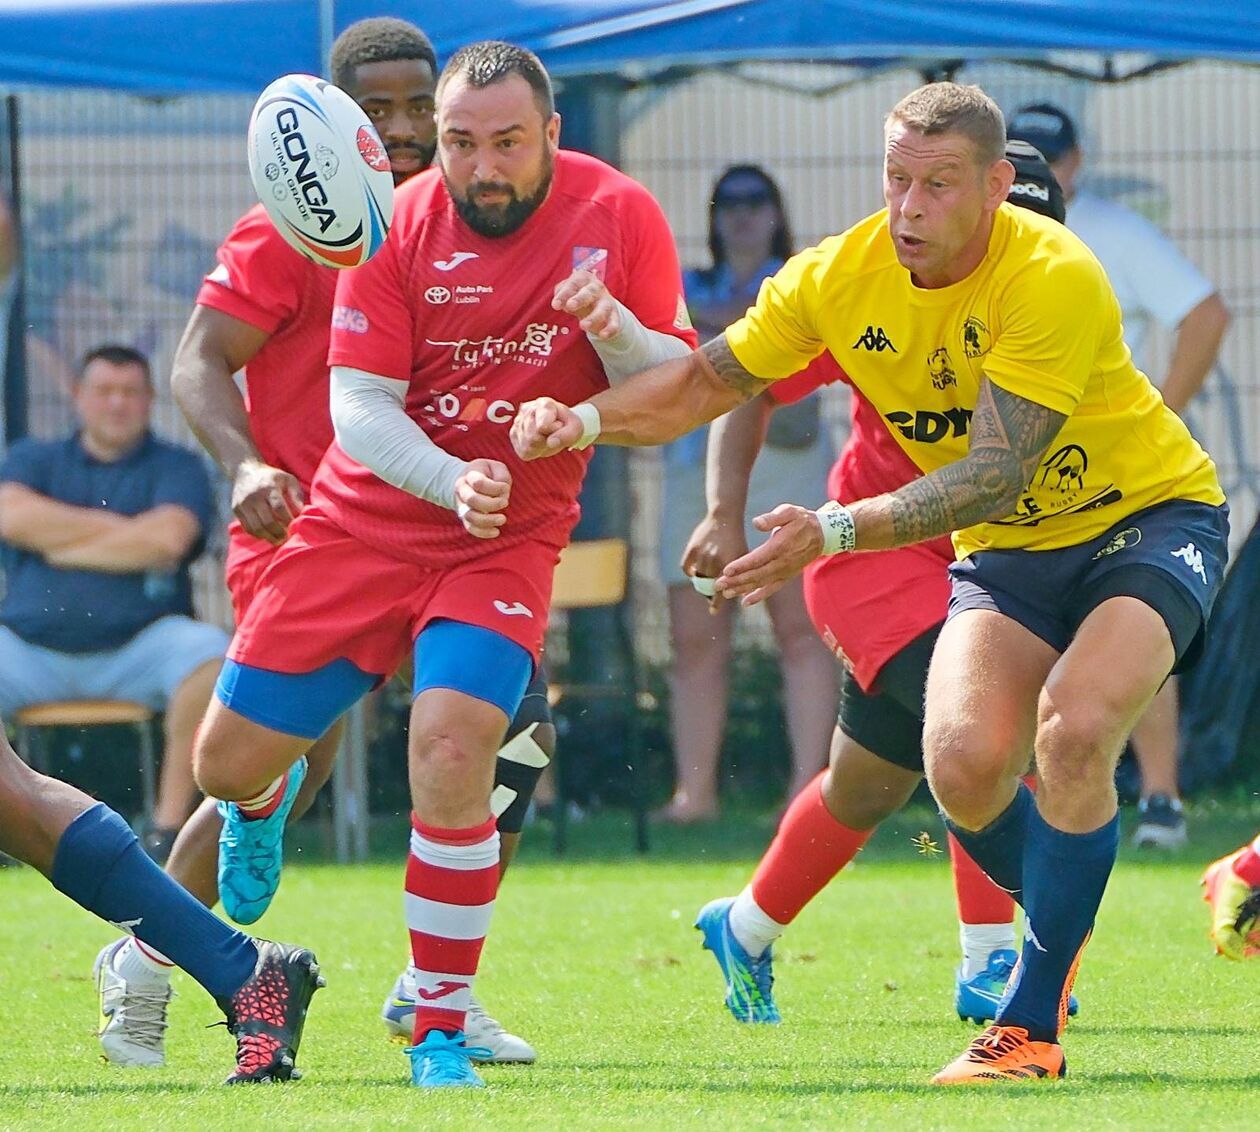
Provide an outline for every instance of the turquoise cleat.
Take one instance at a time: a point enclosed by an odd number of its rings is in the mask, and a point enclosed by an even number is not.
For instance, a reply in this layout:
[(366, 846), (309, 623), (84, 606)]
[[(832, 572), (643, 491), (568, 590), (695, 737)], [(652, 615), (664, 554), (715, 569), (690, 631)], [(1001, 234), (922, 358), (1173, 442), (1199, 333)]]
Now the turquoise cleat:
[(236, 803), (219, 801), (218, 812), (224, 820), (219, 839), (218, 888), (225, 912), (236, 923), (246, 925), (256, 922), (268, 908), (278, 888), (283, 860), (283, 840), (287, 819), (307, 772), (307, 760), (303, 756), (292, 766), (281, 803), (275, 812), (266, 818), (246, 821)]
[(725, 1004), (737, 1021), (745, 1023), (777, 1024), (782, 1019), (773, 999), (772, 947), (756, 958), (751, 957), (738, 942), (729, 926), (729, 911), (734, 898), (720, 898), (705, 905), (698, 914), (695, 927), (703, 933), (703, 947), (713, 953), (727, 983)]
[(493, 1056), (489, 1049), (467, 1046), (463, 1031), (448, 1035), (439, 1030), (430, 1030), (421, 1043), (404, 1049), (411, 1061), (412, 1085), (421, 1088), (483, 1088), (485, 1084), (473, 1067), (471, 1058), (487, 1061)]
[[(1019, 955), (1014, 949), (1000, 949), (992, 952), (984, 969), (968, 980), (962, 979), (962, 967), (957, 970), (956, 977), (955, 1009), (960, 1019), (985, 1026), (994, 1021)], [(1068, 1015), (1075, 1016), (1079, 1009), (1079, 1003), (1073, 994), (1069, 999)]]

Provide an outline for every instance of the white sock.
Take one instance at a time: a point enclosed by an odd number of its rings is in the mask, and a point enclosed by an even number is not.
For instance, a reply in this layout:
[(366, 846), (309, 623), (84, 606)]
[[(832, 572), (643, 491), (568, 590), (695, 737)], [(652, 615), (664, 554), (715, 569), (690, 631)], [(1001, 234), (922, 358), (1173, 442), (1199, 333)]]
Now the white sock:
[(730, 908), (729, 923), (735, 938), (751, 957), (757, 958), (784, 933), (786, 926), (772, 919), (756, 904), (749, 885), (739, 894)]
[(1006, 949), (1018, 951), (1013, 923), (973, 924), (960, 923), (960, 941), (963, 954), (962, 979), (971, 979), (986, 968), (990, 956), (994, 951)]
[(114, 972), (129, 982), (168, 982), (173, 965), (155, 949), (141, 946), (137, 940), (132, 937), (114, 955), (111, 965)]

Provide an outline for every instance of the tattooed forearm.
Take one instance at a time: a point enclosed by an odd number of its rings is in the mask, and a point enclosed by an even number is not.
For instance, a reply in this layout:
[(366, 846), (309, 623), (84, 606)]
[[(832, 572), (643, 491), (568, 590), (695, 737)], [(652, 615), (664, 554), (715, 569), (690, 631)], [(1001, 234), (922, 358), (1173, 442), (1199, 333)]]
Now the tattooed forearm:
[(773, 383), (758, 378), (747, 371), (735, 357), (728, 344), (723, 333), (701, 346), (701, 354), (709, 364), (718, 381), (738, 395), (741, 402), (749, 401), (769, 387)]
[(933, 538), (982, 522), (1004, 517), (1014, 508), (1049, 445), (1067, 419), (1064, 415), (1010, 393), (983, 380), (970, 426), (971, 442), (967, 457), (921, 478), (882, 499), (888, 530), (880, 534), (878, 521), (870, 538), (859, 541), (873, 549), (880, 545), (901, 546)]

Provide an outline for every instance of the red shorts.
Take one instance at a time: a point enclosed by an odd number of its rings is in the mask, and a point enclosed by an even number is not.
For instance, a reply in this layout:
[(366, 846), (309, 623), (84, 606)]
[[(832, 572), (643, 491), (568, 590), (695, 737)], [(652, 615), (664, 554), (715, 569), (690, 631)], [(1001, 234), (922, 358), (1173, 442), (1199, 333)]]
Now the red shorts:
[(260, 580), (276, 554), (279, 548), (266, 541), (247, 534), (238, 521), (234, 520), (229, 527), (229, 535), (225, 566), (225, 581), (230, 595), (236, 625), (241, 624), (257, 590)]
[(276, 552), (242, 618), (227, 654), (239, 663), (282, 673), (307, 673), (343, 657), (365, 672), (385, 676), (395, 671), (428, 621), (444, 618), (487, 628), (521, 645), (537, 660), (545, 635), (557, 549), (538, 543), (519, 544), (497, 553), (492, 539), (487, 541), (484, 555), (456, 565), (431, 569), (391, 557), (348, 535), (329, 518), (307, 511), (294, 522), (288, 540)]
[(945, 619), (951, 588), (947, 570), (949, 562), (927, 544), (883, 551), (840, 554), (815, 560), (804, 573), (805, 600), (816, 630), (830, 649), (847, 665), (863, 690), (869, 692), (883, 664), (919, 636)]

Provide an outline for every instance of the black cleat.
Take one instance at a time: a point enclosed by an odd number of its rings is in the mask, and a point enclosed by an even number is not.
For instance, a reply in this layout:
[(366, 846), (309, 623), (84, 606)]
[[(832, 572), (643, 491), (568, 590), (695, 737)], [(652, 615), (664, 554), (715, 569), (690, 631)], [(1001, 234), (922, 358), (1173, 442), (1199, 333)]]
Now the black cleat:
[(277, 1082), (301, 1077), (294, 1066), (309, 1004), (314, 991), (326, 985), (315, 956), (309, 949), (262, 940), (255, 940), (259, 955), (253, 974), (229, 1000), (219, 1000), (218, 1004), (225, 1014), (227, 1027), (237, 1041), (236, 1070), (225, 1082), (230, 1085), (248, 1082)]

